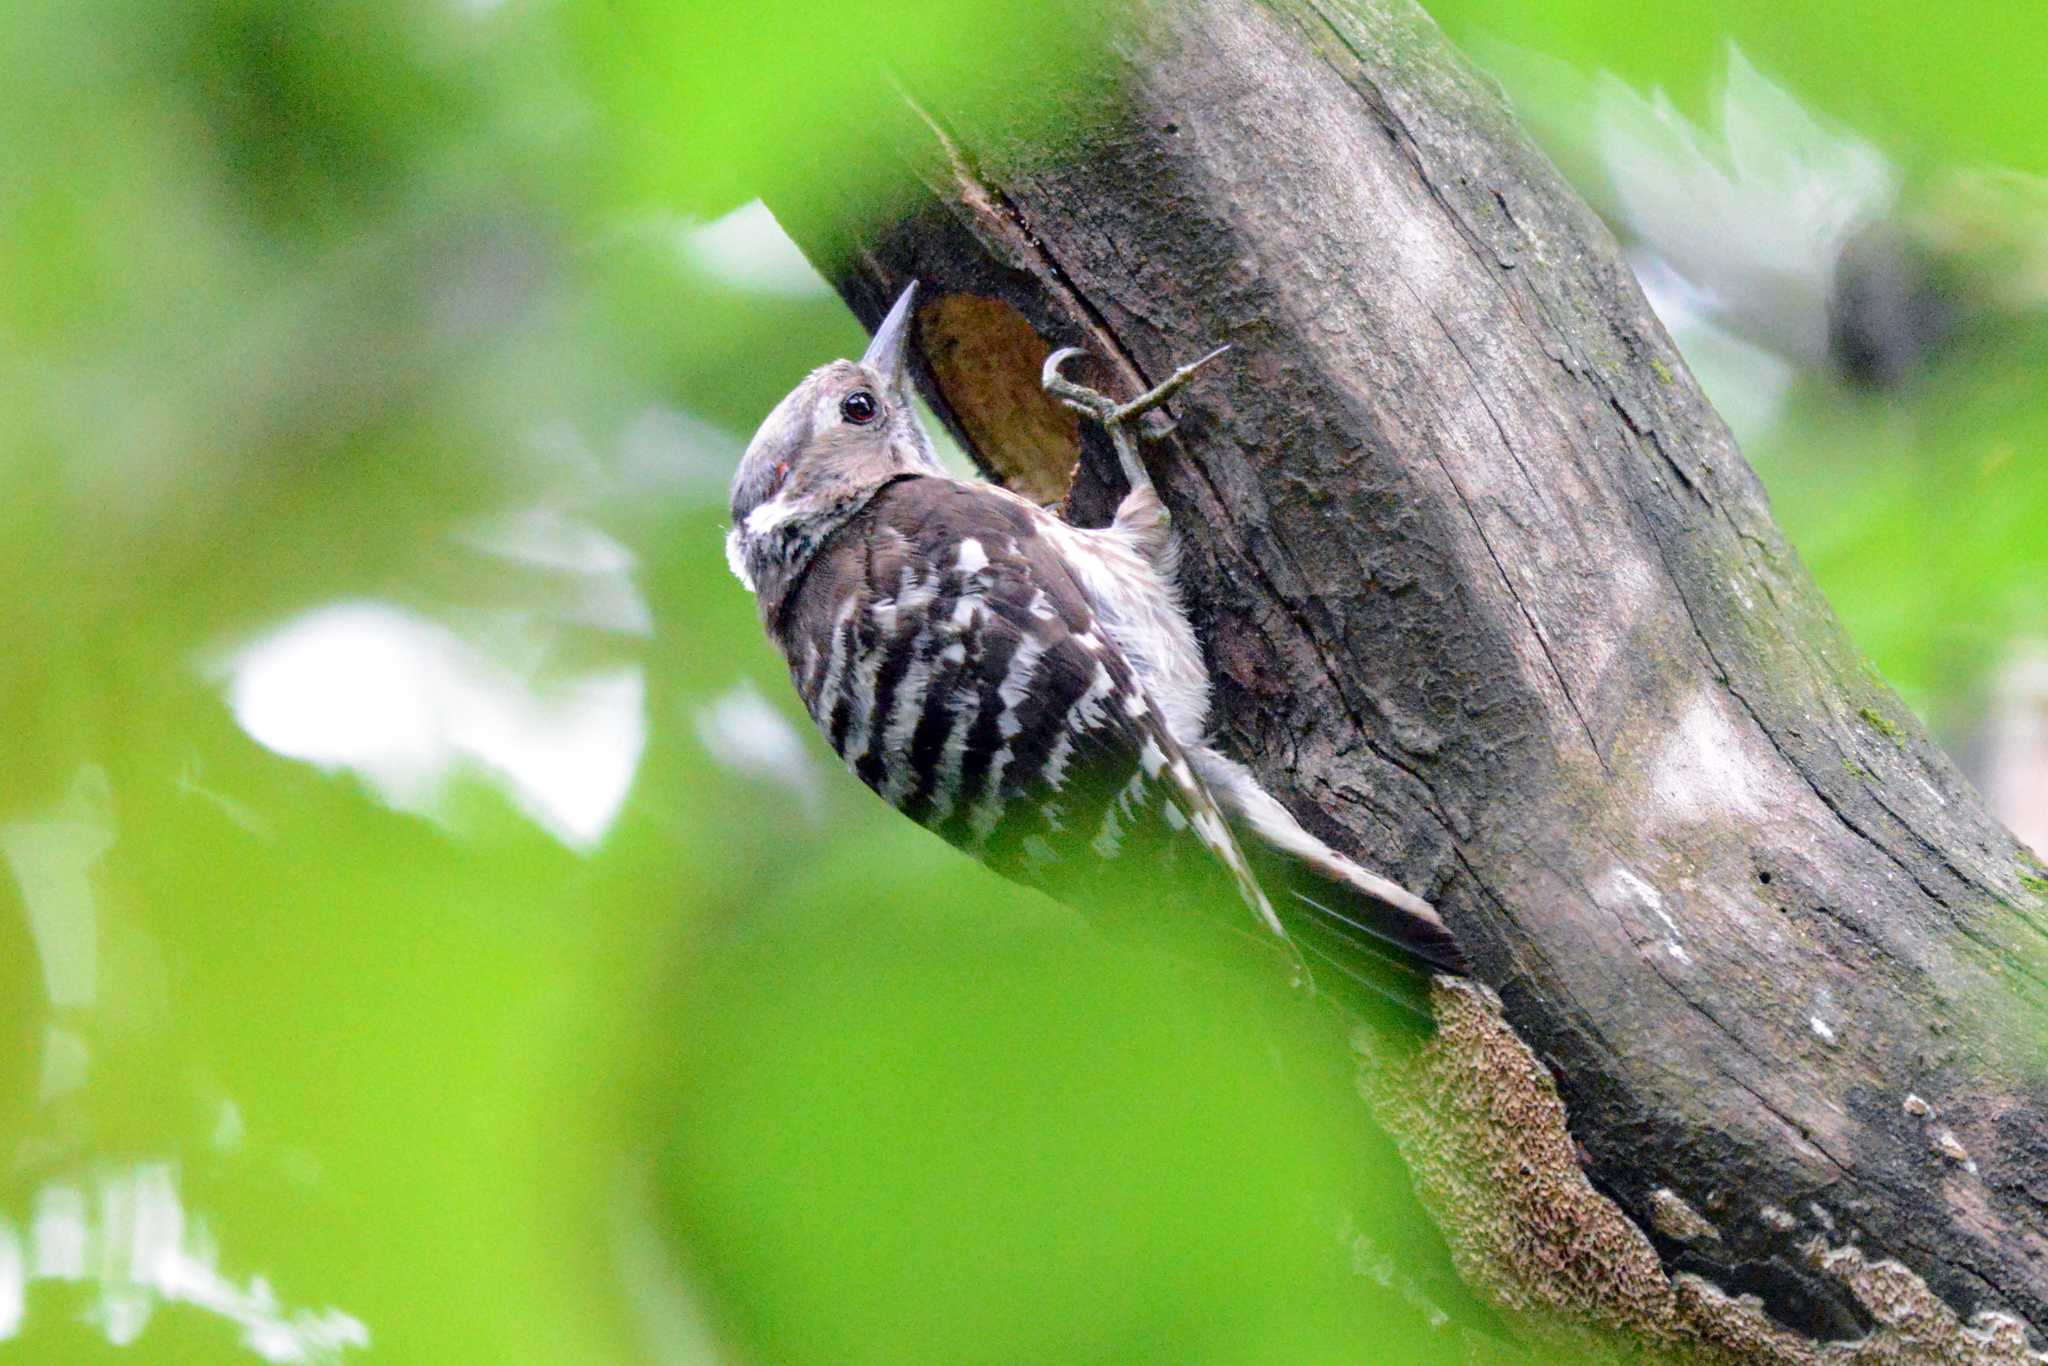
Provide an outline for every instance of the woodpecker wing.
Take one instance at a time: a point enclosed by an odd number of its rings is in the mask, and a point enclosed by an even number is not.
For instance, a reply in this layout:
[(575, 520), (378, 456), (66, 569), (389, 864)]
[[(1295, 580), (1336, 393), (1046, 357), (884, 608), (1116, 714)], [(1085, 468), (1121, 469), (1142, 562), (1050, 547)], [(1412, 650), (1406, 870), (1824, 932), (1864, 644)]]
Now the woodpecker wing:
[(909, 475), (883, 486), (856, 516), (825, 542), (771, 624), (814, 722), (854, 773), (892, 805), (1007, 876), (1089, 909), (1129, 910), (1131, 882), (1103, 877), (1109, 865), (1129, 869), (1148, 886), (1226, 906), (1242, 905), (1274, 936), (1286, 937), (1223, 816), (1111, 635), (1101, 628), (1071, 566), (1039, 528), (1048, 514), (998, 487)]

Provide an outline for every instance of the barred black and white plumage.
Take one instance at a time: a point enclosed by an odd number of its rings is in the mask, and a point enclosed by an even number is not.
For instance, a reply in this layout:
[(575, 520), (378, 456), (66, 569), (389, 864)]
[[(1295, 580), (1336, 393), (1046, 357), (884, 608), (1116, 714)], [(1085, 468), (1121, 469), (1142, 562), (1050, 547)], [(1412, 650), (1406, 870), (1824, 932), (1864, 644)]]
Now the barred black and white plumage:
[[(1244, 768), (1205, 742), (1210, 685), (1174, 582), (1174, 550), (1165, 512), (1122, 432), (1116, 432), (1132, 488), (1109, 528), (1080, 529), (1005, 489), (944, 474), (910, 408), (903, 359), (914, 287), (897, 302), (862, 362), (833, 362), (810, 375), (762, 424), (735, 477), (728, 551), (819, 730), (856, 775), (892, 805), (1006, 875), (1108, 916), (1170, 915), (1187, 902), (1241, 906), (1245, 926), (1294, 948), (1304, 926), (1320, 958), (1335, 937), (1440, 970), (1462, 971), (1462, 954), (1431, 906), (1317, 841)], [(1136, 867), (1163, 904), (1134, 908), (1130, 881), (1103, 879), (1105, 865)], [(1099, 398), (1059, 379), (1055, 356), (1047, 384), (1072, 401)], [(1094, 414), (1120, 424), (1136, 413), (1103, 402)]]

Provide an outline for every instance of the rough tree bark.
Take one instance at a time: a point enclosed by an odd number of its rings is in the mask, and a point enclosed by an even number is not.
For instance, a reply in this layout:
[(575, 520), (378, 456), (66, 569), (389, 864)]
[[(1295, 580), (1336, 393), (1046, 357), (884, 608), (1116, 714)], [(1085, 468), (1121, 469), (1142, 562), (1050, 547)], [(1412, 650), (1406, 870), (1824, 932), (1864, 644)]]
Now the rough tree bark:
[[(1175, 406), (1179, 427), (1152, 455), (1187, 548), (1185, 578), (1217, 679), (1222, 734), (1309, 824), (1435, 899), (1504, 1003), (1505, 1020), (1558, 1080), (1579, 1165), (1649, 1238), (1663, 1269), (1761, 1298), (1775, 1321), (1813, 1339), (1857, 1339), (1904, 1315), (1998, 1311), (2048, 1331), (2048, 1097), (2040, 1035), (2048, 1016), (2048, 915), (2040, 874), (1851, 646), (1770, 517), (1762, 490), (1650, 310), (1607, 232), (1517, 131), (1497, 91), (1470, 72), (1409, 0), (1207, 0), (1149, 12), (1117, 50), (1119, 100), (1075, 103), (1080, 142), (1058, 158), (1022, 159), (933, 108), (916, 111), (928, 203), (849, 245), (842, 224), (786, 221), (870, 324), (908, 278), (922, 280), (926, 392), (990, 470), (1054, 497), (1083, 436), (1034, 394), (1046, 345), (1081, 344), (1108, 363), (1094, 378), (1129, 392), (1218, 341), (1236, 349)], [(1944, 1329), (1947, 1359), (2015, 1359), (2018, 1327), (1980, 1318), (1971, 1334)], [(1115, 466), (1094, 450), (1072, 493), (1077, 517), (1100, 517)], [(1942, 1302), (1871, 1290), (1895, 1258)]]

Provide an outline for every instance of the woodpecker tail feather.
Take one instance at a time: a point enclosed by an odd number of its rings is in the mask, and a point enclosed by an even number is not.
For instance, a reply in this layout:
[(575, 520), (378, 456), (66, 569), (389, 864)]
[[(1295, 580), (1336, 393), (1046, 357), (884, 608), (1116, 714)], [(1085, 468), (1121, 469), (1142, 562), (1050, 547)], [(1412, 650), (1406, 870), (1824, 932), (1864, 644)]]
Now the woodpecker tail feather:
[(1268, 873), (1268, 890), (1285, 919), (1298, 923), (1304, 916), (1316, 920), (1336, 939), (1363, 953), (1369, 953), (1425, 973), (1466, 974), (1467, 964), (1460, 946), (1442, 922), (1433, 916), (1425, 919), (1403, 906), (1391, 904), (1351, 884), (1322, 879), (1316, 870), (1297, 863), (1294, 869)]
[(1196, 770), (1244, 836), (1244, 848), (1276, 909), (1327, 960), (1331, 953), (1361, 952), (1426, 975), (1437, 972), (1463, 975), (1468, 968), (1460, 945), (1429, 903), (1340, 854), (1309, 833), (1260, 785), (1246, 767), (1204, 745), (1187, 750)]

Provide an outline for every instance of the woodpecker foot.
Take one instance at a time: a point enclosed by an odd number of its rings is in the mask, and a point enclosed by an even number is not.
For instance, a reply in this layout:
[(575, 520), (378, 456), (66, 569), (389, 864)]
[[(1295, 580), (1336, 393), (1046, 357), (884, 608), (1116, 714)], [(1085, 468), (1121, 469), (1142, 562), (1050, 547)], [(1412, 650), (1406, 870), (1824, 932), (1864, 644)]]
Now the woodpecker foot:
[(1087, 353), (1079, 347), (1060, 348), (1048, 357), (1042, 369), (1042, 385), (1047, 392), (1070, 408), (1109, 427), (1125, 424), (1160, 406), (1185, 386), (1196, 373), (1229, 351), (1231, 346), (1226, 345), (1179, 367), (1162, 382), (1128, 402), (1120, 404), (1101, 393), (1067, 379), (1060, 371), (1067, 360)]
[(1071, 358), (1086, 354), (1081, 347), (1066, 347), (1053, 352), (1043, 364), (1041, 380), (1045, 391), (1070, 409), (1101, 424), (1110, 437), (1130, 488), (1134, 491), (1151, 483), (1138, 457), (1132, 426), (1138, 418), (1160, 406), (1183, 388), (1198, 371), (1231, 350), (1227, 344), (1174, 370), (1165, 380), (1130, 401), (1120, 404), (1102, 393), (1067, 379), (1061, 372), (1062, 365)]

